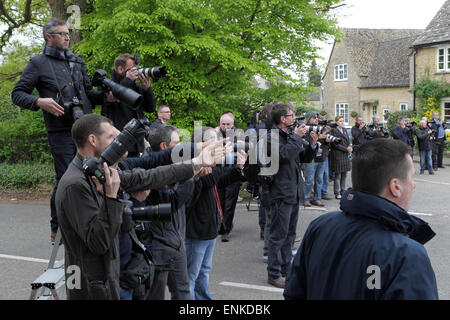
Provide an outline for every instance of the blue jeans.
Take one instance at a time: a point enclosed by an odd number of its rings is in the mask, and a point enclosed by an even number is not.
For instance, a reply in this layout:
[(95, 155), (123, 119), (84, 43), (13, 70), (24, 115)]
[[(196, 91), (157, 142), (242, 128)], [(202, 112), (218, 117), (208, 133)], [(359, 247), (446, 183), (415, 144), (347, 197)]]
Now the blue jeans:
[(324, 162), (313, 162), (311, 163), (305, 163), (305, 195), (304, 200), (305, 202), (309, 201), (311, 194), (313, 182), (314, 184), (314, 201), (320, 201), (322, 198), (322, 184), (324, 169)]
[(328, 190), (329, 180), (329, 166), (328, 157), (323, 161), (324, 171), (322, 183), (322, 196), (328, 194)]
[(216, 239), (208, 240), (199, 240), (186, 238), (185, 242), (187, 259), (187, 265), (189, 278), (190, 294), (190, 300), (212, 300), (209, 290), (209, 276), (212, 265), (212, 260)]
[(428, 171), (431, 172), (433, 171), (432, 160), (432, 150), (421, 150), (420, 152), (419, 150), (420, 156), (420, 170), (423, 171), (425, 170), (427, 164)]
[(121, 287), (120, 290), (120, 300), (132, 300), (133, 297), (134, 289), (126, 289)]

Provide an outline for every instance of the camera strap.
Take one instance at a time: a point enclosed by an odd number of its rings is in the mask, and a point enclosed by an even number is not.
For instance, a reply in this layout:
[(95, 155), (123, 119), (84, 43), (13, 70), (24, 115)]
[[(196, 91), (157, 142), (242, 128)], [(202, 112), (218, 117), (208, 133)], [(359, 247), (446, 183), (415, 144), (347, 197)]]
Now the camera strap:
[(59, 92), (59, 94), (64, 104), (64, 98), (62, 94), (62, 92), (60, 88), (59, 83), (57, 80), (55, 72), (51, 61), (49, 57), (47, 56), (46, 56), (48, 60), (49, 65), (51, 70), (57, 87)]
[(145, 245), (138, 239), (136, 232), (134, 228), (132, 228), (129, 232), (131, 238), (137, 246), (141, 249), (145, 259), (146, 260), (148, 264), (152, 264), (152, 261), (153, 259), (150, 252), (146, 249)]

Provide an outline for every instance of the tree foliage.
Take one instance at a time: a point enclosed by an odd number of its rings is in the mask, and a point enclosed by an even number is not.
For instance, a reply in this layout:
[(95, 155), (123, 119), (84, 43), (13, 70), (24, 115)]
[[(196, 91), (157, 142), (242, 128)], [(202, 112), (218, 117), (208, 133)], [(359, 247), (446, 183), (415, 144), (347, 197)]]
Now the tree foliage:
[(287, 81), (293, 84), (287, 95), (278, 98), (285, 100), (302, 97), (304, 84), (283, 71), (289, 69), (299, 73), (304, 72), (317, 51), (313, 44), (315, 39), (323, 40), (338, 31), (328, 11), (341, 0), (264, 0), (208, 0), (97, 0), (91, 2), (93, 9), (91, 13), (82, 15), (83, 40), (76, 45), (77, 53), (83, 56), (91, 73), (97, 68), (111, 69), (115, 57), (122, 53), (140, 53), (144, 66), (165, 65), (168, 69), (168, 78), (152, 84), (159, 103), (165, 103), (172, 107), (176, 124), (180, 126), (192, 124), (193, 120), (202, 120), (208, 124), (214, 124), (223, 110), (231, 109), (242, 119), (251, 114), (252, 104), (261, 99), (262, 94), (257, 94), (255, 99), (249, 93), (255, 94), (250, 81), (256, 74), (269, 81), (274, 88)]

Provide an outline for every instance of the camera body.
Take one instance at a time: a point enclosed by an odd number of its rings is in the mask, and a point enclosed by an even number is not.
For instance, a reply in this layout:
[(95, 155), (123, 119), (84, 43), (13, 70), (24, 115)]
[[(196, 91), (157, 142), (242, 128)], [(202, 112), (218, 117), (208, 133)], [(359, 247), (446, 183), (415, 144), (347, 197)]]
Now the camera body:
[(405, 121), (405, 126), (408, 128), (413, 128), (416, 124), (416, 122), (412, 121)]
[(65, 102), (63, 104), (65, 114), (71, 116), (74, 121), (75, 121), (84, 115), (83, 106), (82, 102), (77, 98), (79, 97), (74, 96), (71, 101)]
[(143, 75), (148, 77), (156, 81), (157, 80), (163, 78), (165, 78), (167, 74), (167, 71), (165, 66), (159, 66), (147, 68), (140, 66), (141, 60), (140, 56), (136, 54), (134, 57), (135, 67), (139, 74), (139, 75)]
[(83, 165), (83, 170), (86, 175), (95, 176), (103, 185), (105, 182), (105, 175), (103, 167), (103, 163), (106, 162), (109, 166), (119, 161), (122, 156), (127, 152), (129, 147), (133, 146), (138, 140), (146, 134), (145, 123), (143, 120), (137, 119), (131, 119), (125, 126), (122, 131), (104, 151), (101, 155), (101, 158), (85, 158)]

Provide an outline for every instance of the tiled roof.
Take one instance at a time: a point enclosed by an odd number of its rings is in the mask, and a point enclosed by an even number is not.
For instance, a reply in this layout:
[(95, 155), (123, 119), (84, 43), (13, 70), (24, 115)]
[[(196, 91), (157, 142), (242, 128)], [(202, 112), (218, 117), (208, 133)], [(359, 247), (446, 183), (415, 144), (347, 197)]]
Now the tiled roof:
[(423, 33), (417, 38), (413, 44), (413, 46), (420, 46), (429, 45), (437, 43), (450, 42), (450, 0), (447, 0), (429, 24)]

